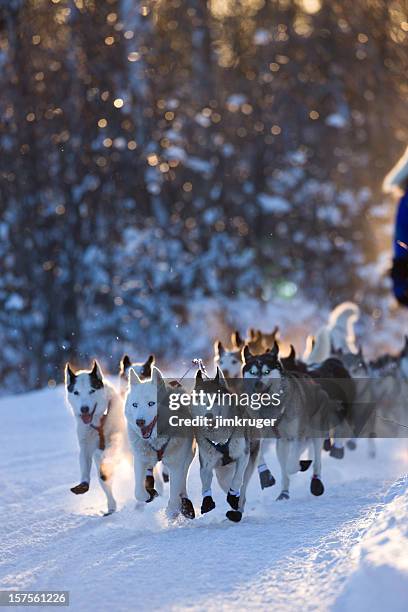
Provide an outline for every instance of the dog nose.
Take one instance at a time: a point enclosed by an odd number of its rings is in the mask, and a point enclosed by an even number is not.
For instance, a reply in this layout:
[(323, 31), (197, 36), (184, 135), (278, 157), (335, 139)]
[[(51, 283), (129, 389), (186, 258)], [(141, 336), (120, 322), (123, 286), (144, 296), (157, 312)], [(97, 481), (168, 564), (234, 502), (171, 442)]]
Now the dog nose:
[(208, 419), (211, 420), (215, 417), (214, 416), (213, 413), (209, 412), (207, 415)]
[(263, 383), (261, 381), (257, 381), (255, 384), (255, 391), (260, 391), (263, 387)]
[(84, 414), (89, 413), (89, 407), (87, 406), (82, 406), (80, 410), (82, 411), (80, 412)]
[(136, 425), (140, 427), (141, 429), (145, 424), (145, 420), (143, 419), (136, 419)]

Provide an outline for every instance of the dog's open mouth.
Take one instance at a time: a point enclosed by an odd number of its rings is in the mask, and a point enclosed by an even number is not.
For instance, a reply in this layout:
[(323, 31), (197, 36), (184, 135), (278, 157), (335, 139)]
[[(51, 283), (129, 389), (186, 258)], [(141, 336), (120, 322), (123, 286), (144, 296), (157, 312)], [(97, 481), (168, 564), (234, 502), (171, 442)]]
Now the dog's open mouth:
[(81, 418), (84, 424), (90, 424), (92, 421), (96, 408), (96, 403), (91, 413), (88, 412), (88, 413), (81, 414)]
[(141, 432), (144, 439), (149, 439), (155, 426), (157, 421), (157, 416), (155, 416), (151, 423), (146, 426), (144, 426), (140, 427)]

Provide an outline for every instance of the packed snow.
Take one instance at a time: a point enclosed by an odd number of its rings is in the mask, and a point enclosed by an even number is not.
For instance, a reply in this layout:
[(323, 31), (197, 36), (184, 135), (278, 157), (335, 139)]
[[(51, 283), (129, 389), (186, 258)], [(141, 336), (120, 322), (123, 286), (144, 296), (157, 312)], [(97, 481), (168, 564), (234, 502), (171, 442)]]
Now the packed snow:
[(89, 493), (80, 497), (71, 494), (69, 488), (78, 482), (78, 452), (73, 418), (65, 404), (63, 387), (1, 399), (3, 437), (0, 449), (2, 520), (0, 527), (0, 589), (57, 589), (70, 591), (70, 605), (74, 611), (167, 610), (273, 609), (280, 610), (360, 610), (383, 611), (388, 592), (393, 610), (400, 610), (407, 593), (407, 559), (406, 555), (408, 507), (407, 480), (394, 482), (406, 474), (408, 465), (407, 441), (378, 441), (376, 459), (369, 459), (367, 440), (360, 441), (356, 451), (348, 453), (343, 462), (324, 456), (323, 475), (326, 491), (320, 499), (309, 494), (309, 474), (294, 476), (290, 502), (275, 502), (279, 485), (279, 470), (272, 443), (268, 453), (269, 462), (278, 480), (278, 485), (262, 492), (255, 474), (250, 486), (247, 511), (240, 524), (232, 524), (225, 517), (226, 503), (220, 489), (214, 491), (217, 508), (205, 517), (199, 516), (200, 490), (197, 457), (189, 475), (189, 493), (198, 514), (194, 521), (182, 520), (172, 523), (165, 518), (166, 484), (162, 496), (141, 510), (134, 510), (132, 468), (126, 459), (121, 465), (115, 487), (120, 509), (113, 516), (101, 517), (105, 502), (95, 475)]

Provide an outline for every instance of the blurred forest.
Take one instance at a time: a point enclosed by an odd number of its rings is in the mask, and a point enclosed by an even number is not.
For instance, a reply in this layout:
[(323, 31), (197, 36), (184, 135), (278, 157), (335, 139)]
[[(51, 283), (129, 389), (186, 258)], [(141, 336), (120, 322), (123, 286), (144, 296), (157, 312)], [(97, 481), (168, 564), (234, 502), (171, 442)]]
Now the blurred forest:
[[(408, 0), (21, 0), (0, 0), (0, 255), (2, 266), (0, 282), (0, 385), (4, 390), (31, 389), (61, 378), (61, 366), (69, 358), (78, 366), (94, 355), (112, 359), (112, 371), (124, 348), (143, 359), (145, 351), (173, 357), (192, 342), (191, 306), (243, 297), (267, 303), (277, 295), (290, 301), (295, 294), (329, 307), (345, 298), (375, 303), (382, 288), (363, 284), (378, 255), (372, 229), (386, 209), (381, 193), (381, 179), (408, 143)], [(212, 331), (203, 329), (206, 343)]]

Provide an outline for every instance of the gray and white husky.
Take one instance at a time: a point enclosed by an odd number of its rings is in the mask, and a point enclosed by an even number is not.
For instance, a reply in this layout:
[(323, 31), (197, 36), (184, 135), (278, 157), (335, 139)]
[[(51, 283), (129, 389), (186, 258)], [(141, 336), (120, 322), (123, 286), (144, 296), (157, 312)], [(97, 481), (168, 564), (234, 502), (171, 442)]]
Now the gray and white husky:
[[(214, 366), (221, 369), (221, 372), (228, 381), (228, 385), (239, 385), (242, 377), (243, 358), (242, 351), (244, 343), (240, 337), (239, 332), (237, 331), (232, 334), (231, 339), (232, 345), (231, 349), (226, 349), (220, 341), (216, 341), (214, 347)], [(276, 481), (271, 473), (266, 461), (264, 453), (269, 441), (265, 439), (260, 441), (259, 448), (257, 469), (262, 490), (266, 488), (274, 486)], [(272, 334), (276, 335), (278, 329), (277, 326)]]
[(143, 381), (132, 367), (129, 371), (129, 384), (125, 402), (125, 414), (127, 422), (129, 440), (134, 457), (135, 491), (135, 499), (140, 503), (152, 501), (157, 494), (155, 490), (147, 490), (145, 486), (145, 477), (147, 469), (161, 461), (168, 470), (170, 486), (170, 494), (166, 512), (169, 518), (175, 518), (180, 512), (188, 518), (195, 518), (193, 506), (187, 495), (187, 475), (196, 450), (192, 431), (190, 436), (182, 436), (158, 435), (157, 425), (159, 405), (171, 391), (167, 387), (161, 373), (158, 368), (152, 366), (152, 375), (150, 379)]
[(85, 494), (89, 489), (91, 474), (92, 460), (94, 460), (98, 473), (99, 480), (107, 499), (108, 508), (107, 515), (116, 510), (116, 502), (113, 495), (112, 486), (115, 465), (120, 458), (124, 446), (125, 424), (121, 399), (119, 395), (115, 390), (104, 378), (99, 365), (95, 360), (92, 369), (74, 372), (67, 362), (65, 372), (66, 397), (75, 418), (80, 452), (79, 458), (80, 468), (80, 483), (70, 490), (75, 494)]
[(310, 444), (313, 448), (313, 473), (310, 488), (312, 494), (318, 496), (324, 492), (324, 488), (321, 478), (321, 457), (323, 438), (319, 437), (308, 437), (311, 428), (316, 431), (321, 429), (321, 416), (327, 415), (328, 403), (327, 394), (322, 391), (318, 385), (306, 383), (307, 374), (300, 375), (284, 370), (279, 359), (279, 347), (275, 341), (273, 349), (262, 355), (252, 355), (246, 345), (243, 352), (244, 360), (243, 375), (244, 379), (255, 379), (255, 389), (267, 393), (279, 393), (281, 400), (279, 406), (261, 410), (259, 415), (276, 419), (275, 433), (277, 438), (276, 448), (282, 476), (282, 490), (277, 500), (289, 499), (289, 493), (290, 475), (308, 469), (312, 461), (300, 459), (301, 454)]
[[(242, 519), (243, 504), (241, 498), (241, 489), (247, 487), (249, 477), (244, 483), (245, 473), (248, 465), (250, 448), (249, 441), (245, 436), (243, 431), (233, 426), (217, 426), (221, 418), (225, 419), (233, 417), (234, 411), (227, 401), (223, 402), (215, 401), (209, 413), (206, 403), (193, 405), (192, 412), (193, 417), (206, 417), (207, 424), (196, 429), (196, 437), (199, 451), (200, 467), (200, 475), (202, 486), (202, 498), (201, 513), (206, 514), (215, 508), (211, 487), (214, 470), (221, 486), (227, 494), (227, 502), (231, 508), (226, 514), (227, 518), (234, 522), (238, 522)], [(222, 398), (230, 395), (222, 371), (218, 367), (214, 379), (204, 379), (200, 369), (197, 373), (196, 378), (195, 391), (214, 394)], [(246, 495), (243, 491), (243, 500)]]

